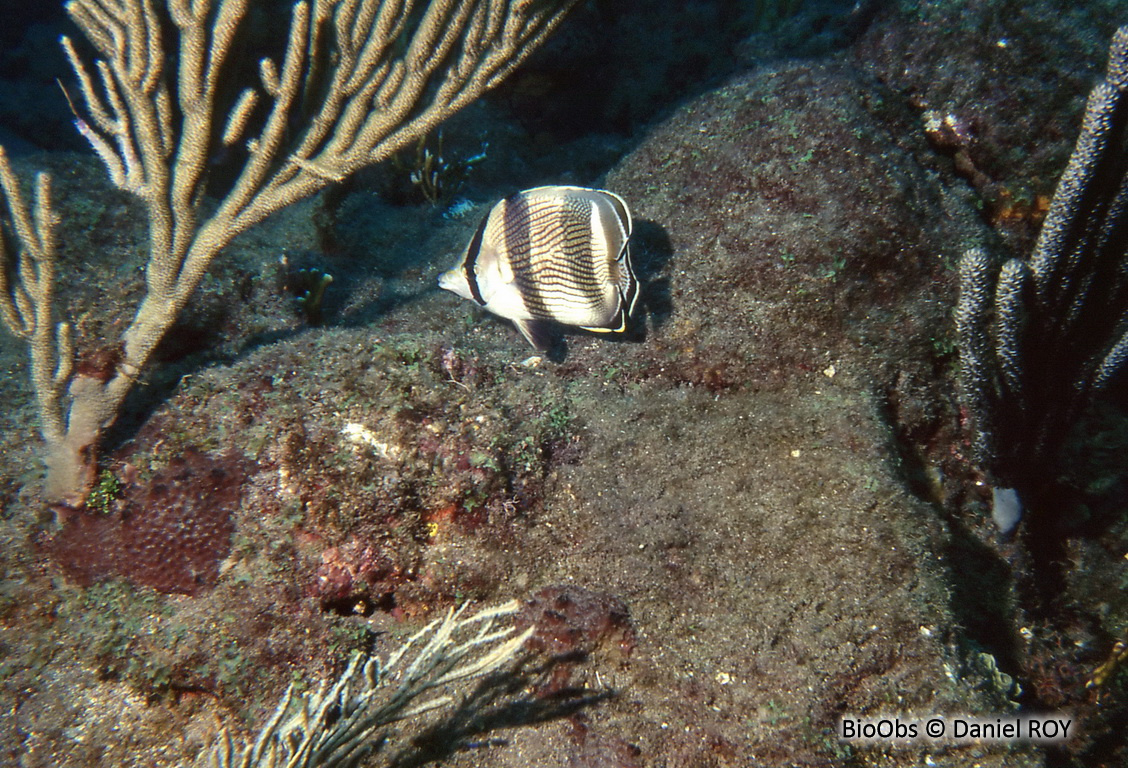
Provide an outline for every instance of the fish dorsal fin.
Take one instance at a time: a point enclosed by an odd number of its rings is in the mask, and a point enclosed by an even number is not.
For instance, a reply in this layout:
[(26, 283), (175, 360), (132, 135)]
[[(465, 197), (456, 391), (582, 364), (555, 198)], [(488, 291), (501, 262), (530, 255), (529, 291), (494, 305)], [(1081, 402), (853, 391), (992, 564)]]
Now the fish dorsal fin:
[(604, 201), (613, 209), (618, 225), (622, 231), (622, 236), (624, 247), (626, 243), (633, 234), (633, 220), (630, 212), (624, 200), (617, 194), (604, 190), (598, 190)]

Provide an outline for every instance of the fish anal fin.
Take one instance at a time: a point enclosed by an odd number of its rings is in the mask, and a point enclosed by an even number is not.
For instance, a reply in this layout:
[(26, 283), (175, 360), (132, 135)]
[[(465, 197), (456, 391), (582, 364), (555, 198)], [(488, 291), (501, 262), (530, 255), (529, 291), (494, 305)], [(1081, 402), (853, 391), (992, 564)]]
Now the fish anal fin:
[(599, 333), (621, 333), (626, 330), (628, 321), (628, 314), (621, 309), (612, 317), (612, 322), (605, 326), (579, 326), (584, 330)]

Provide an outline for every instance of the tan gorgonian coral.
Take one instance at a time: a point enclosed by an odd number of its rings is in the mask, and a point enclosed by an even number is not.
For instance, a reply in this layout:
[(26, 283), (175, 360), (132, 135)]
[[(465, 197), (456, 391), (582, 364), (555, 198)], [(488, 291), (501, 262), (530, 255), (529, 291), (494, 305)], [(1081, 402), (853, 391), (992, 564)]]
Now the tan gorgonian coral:
[[(247, 21), (250, 0), (70, 0), (65, 7), (101, 58), (90, 65), (72, 40), (61, 41), (78, 81), (86, 116), (75, 121), (115, 184), (142, 199), (150, 228), (145, 294), (120, 343), (120, 354), (111, 370), (96, 376), (76, 368), (72, 326), (56, 320), (52, 309), (58, 244), (48, 176), (39, 174), (30, 200), (25, 196), (8, 159), (0, 147), (0, 196), (7, 200), (8, 237), (0, 239), (0, 314), (13, 333), (27, 339), (48, 469), (45, 493), (50, 502), (80, 507), (95, 477), (98, 443), (161, 340), (190, 299), (210, 263), (235, 236), (279, 210), (411, 144), (505, 77), (550, 33), (577, 0), (306, 0), (293, 5), (286, 48), (280, 60), (261, 59), (257, 84), (223, 103), (220, 85), (230, 75), (232, 52)], [(217, 206), (205, 213), (202, 207), (208, 159), (225, 146), (240, 144), (248, 150), (241, 172)], [(176, 40), (164, 39), (171, 28)]]

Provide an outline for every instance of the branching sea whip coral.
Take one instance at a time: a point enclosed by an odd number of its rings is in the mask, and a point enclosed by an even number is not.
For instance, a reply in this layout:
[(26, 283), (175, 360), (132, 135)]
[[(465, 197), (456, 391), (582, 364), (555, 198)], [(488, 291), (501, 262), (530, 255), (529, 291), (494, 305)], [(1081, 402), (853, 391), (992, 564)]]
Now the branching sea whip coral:
[(1128, 27), (1120, 27), (1112, 40), (1107, 77), (1091, 91), (1076, 148), (1060, 181), (1031, 259), (1009, 259), (999, 271), (982, 249), (967, 252), (960, 265), (960, 295), (956, 316), (961, 348), (962, 384), (966, 403), (975, 422), (977, 458), (996, 485), (1016, 488), (1021, 494), (1036, 489), (1053, 477), (1053, 462), (1062, 443), (1093, 395), (1108, 386), (1128, 361), (1128, 75)]
[[(211, 262), (234, 237), (279, 210), (407, 147), (504, 78), (551, 32), (576, 0), (306, 0), (294, 4), (285, 51), (280, 61), (260, 60), (257, 88), (248, 87), (226, 104), (221, 97), (242, 25), (247, 22), (249, 0), (70, 0), (65, 8), (102, 58), (90, 66), (69, 38), (62, 41), (78, 82), (87, 117), (75, 120), (116, 185), (140, 197), (150, 226), (145, 296), (120, 341), (121, 350), (112, 370), (93, 375), (76, 367), (72, 325), (56, 321), (52, 310), (58, 245), (49, 178), (40, 173), (31, 202), (25, 198), (9, 161), (0, 148), (0, 190), (10, 217), (9, 231), (0, 240), (0, 313), (11, 331), (29, 342), (32, 376), (47, 454), (47, 499), (79, 507), (94, 481), (98, 440), (116, 417), (127, 393), (151, 360), (156, 347), (190, 299)], [(246, 159), (237, 177), (215, 209), (205, 213), (202, 204), (209, 157), (223, 147), (246, 147)], [(175, 46), (162, 36), (175, 29)], [(178, 71), (165, 71), (170, 58)]]

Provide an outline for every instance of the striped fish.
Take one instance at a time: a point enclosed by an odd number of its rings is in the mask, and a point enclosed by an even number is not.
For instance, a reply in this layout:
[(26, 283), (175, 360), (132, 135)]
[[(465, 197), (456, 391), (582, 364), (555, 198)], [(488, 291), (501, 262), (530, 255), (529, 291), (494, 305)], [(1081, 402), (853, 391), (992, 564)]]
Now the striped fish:
[(483, 219), (465, 251), (459, 266), (439, 276), (439, 286), (473, 302), (498, 316), (511, 320), (536, 350), (549, 348), (553, 323), (602, 332), (623, 332), (639, 295), (638, 283), (631, 266), (628, 244), (632, 229), (631, 215), (623, 199), (608, 191), (568, 186), (544, 186), (520, 192), (497, 203)]

